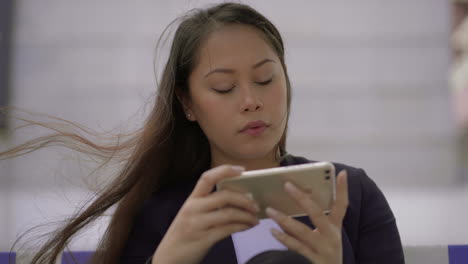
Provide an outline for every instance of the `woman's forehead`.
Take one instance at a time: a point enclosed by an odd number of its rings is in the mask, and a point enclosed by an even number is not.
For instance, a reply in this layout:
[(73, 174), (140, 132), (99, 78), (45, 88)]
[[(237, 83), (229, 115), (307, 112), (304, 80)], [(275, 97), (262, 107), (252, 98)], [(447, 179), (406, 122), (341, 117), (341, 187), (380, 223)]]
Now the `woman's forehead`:
[(247, 67), (251, 67), (260, 61), (267, 59), (277, 61), (277, 56), (267, 41), (268, 41), (261, 31), (251, 26), (245, 25), (227, 25), (214, 31), (207, 37), (200, 47), (197, 68), (206, 73), (214, 68)]

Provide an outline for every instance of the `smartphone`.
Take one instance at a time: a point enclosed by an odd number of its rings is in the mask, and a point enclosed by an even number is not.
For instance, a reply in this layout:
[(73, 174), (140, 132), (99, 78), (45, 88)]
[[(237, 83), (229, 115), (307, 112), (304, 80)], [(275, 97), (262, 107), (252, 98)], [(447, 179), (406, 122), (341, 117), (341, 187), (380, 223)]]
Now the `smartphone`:
[(265, 209), (269, 206), (274, 208), (290, 216), (302, 216), (307, 214), (288, 193), (284, 190), (284, 184), (288, 181), (292, 183), (311, 197), (326, 214), (329, 211), (336, 196), (335, 179), (335, 169), (332, 163), (328, 162), (316, 162), (311, 163), (274, 168), (257, 170), (243, 172), (240, 176), (223, 180), (217, 184), (217, 190), (221, 190), (226, 189), (251, 195), (258, 204), (261, 209), (258, 216), (261, 219), (269, 217), (265, 213)]

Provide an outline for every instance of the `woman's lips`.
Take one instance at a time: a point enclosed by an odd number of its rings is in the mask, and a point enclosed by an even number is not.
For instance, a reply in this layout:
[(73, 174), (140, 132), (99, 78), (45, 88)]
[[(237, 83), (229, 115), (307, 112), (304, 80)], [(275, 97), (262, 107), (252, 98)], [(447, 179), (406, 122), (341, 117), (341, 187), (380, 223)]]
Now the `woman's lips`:
[(247, 124), (240, 132), (245, 133), (252, 136), (257, 136), (263, 133), (266, 128), (268, 128), (268, 126), (264, 121), (258, 120), (256, 121), (252, 121)]
[(258, 136), (262, 134), (267, 127), (268, 126), (258, 126), (260, 127), (255, 127), (249, 128), (243, 131), (243, 132), (252, 136)]

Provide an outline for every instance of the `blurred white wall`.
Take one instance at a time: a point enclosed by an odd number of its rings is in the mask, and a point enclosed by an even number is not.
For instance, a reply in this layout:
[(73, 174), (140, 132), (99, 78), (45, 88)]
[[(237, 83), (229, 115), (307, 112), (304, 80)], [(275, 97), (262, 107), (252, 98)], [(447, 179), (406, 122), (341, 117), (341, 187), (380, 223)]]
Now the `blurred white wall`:
[[(464, 225), (468, 220), (468, 212), (463, 209), (468, 201), (468, 187), (458, 169), (455, 132), (451, 110), (447, 76), (450, 64), (449, 35), (450, 12), (449, 1), (432, 0), (278, 1), (246, 1), (270, 18), (283, 34), (286, 45), (288, 68), (293, 88), (293, 103), (289, 137), (289, 152), (317, 160), (331, 160), (364, 168), (384, 191), (396, 215), (404, 245), (468, 244), (468, 232)], [(133, 117), (154, 91), (153, 59), (155, 42), (161, 32), (173, 19), (193, 7), (202, 6), (210, 1), (100, 1), (18, 0), (16, 8), (13, 50), (12, 105), (61, 117), (97, 129), (107, 130), (127, 122), (134, 127), (143, 117)], [(17, 236), (28, 228), (70, 214), (89, 195), (77, 179), (86, 172), (69, 158), (72, 154), (62, 149), (52, 148), (0, 163), (0, 203), (2, 215), (0, 219), (0, 238), (0, 251), (8, 250)], [(104, 219), (97, 226), (75, 241), (74, 249), (92, 249), (105, 223)], [(16, 144), (34, 136), (26, 131), (1, 140), (3, 146)]]

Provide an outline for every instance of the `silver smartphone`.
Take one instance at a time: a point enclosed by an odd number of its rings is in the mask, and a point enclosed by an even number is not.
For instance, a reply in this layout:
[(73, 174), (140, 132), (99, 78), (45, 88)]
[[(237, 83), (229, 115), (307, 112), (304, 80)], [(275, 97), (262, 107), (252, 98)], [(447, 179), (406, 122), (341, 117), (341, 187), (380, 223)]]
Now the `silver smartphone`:
[(267, 218), (265, 211), (266, 207), (270, 206), (290, 216), (302, 216), (306, 214), (305, 212), (284, 189), (284, 184), (288, 181), (292, 183), (300, 189), (308, 194), (322, 209), (325, 213), (330, 210), (336, 195), (335, 180), (335, 169), (332, 163), (328, 162), (317, 162), (311, 163), (250, 171), (244, 172), (238, 177), (231, 178), (220, 181), (217, 185), (217, 190), (221, 190), (226, 189), (247, 194), (251, 194), (260, 207), (259, 218)]

